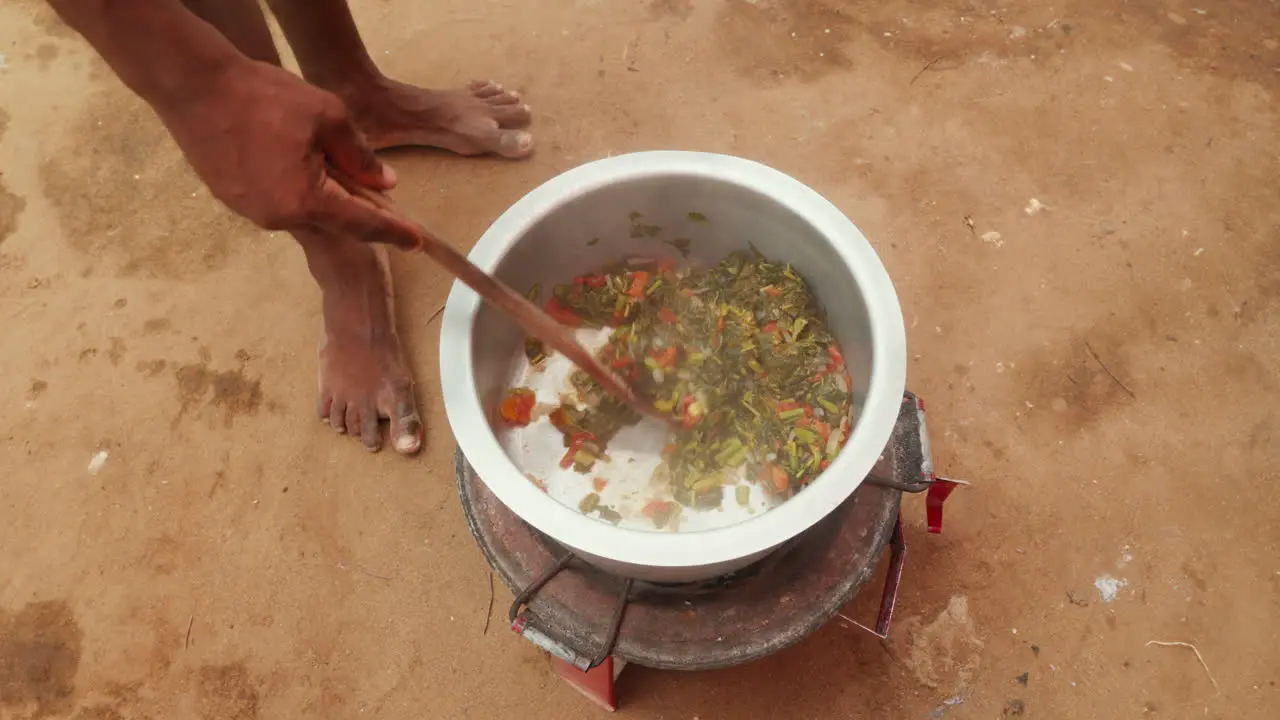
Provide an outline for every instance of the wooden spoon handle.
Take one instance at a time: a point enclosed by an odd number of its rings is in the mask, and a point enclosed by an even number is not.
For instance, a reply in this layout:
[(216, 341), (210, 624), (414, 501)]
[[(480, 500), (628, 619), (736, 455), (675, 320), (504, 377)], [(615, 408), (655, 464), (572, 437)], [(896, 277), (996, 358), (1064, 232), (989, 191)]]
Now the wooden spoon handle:
[(362, 185), (338, 169), (328, 166), (326, 172), (349, 192), (384, 211), (405, 218), (415, 226), (419, 235), (420, 249), (487, 301), (501, 310), (519, 325), (526, 333), (545, 342), (550, 348), (563, 354), (578, 367), (584, 370), (608, 391), (642, 414), (670, 423), (670, 418), (636, 396), (629, 386), (576, 341), (571, 332), (523, 296), (476, 266), (423, 224), (399, 211), (387, 195)]

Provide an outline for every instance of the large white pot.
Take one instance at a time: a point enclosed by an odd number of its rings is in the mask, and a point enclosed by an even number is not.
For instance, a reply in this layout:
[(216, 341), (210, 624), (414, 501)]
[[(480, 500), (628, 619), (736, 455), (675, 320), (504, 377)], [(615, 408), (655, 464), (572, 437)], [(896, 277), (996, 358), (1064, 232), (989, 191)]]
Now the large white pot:
[[(589, 163), (553, 178), (518, 201), (485, 232), (469, 255), (473, 263), (521, 290), (538, 281), (546, 288), (623, 257), (639, 255), (680, 260), (677, 250), (660, 240), (691, 237), (693, 260), (711, 264), (751, 242), (768, 257), (789, 262), (809, 280), (843, 348), (860, 411), (851, 439), (827, 471), (796, 496), (775, 509), (738, 524), (706, 531), (676, 533), (622, 529), (585, 516), (543, 494), (508, 457), (497, 437), (493, 411), (513, 379), (514, 364), (521, 353), (523, 336), (516, 326), (463, 285), (455, 282), (443, 316), (440, 360), (443, 397), (448, 418), (462, 451), (492, 493), (523, 520), (608, 571), (657, 582), (682, 582), (717, 576), (741, 568), (815, 524), (848, 498), (867, 475), (888, 442), (898, 414), (905, 383), (906, 363), (905, 332), (897, 296), (882, 263), (859, 229), (834, 206), (802, 183), (758, 163), (719, 154), (662, 151), (630, 154)], [(657, 238), (633, 238), (634, 213), (640, 213), (640, 223), (663, 228)]]

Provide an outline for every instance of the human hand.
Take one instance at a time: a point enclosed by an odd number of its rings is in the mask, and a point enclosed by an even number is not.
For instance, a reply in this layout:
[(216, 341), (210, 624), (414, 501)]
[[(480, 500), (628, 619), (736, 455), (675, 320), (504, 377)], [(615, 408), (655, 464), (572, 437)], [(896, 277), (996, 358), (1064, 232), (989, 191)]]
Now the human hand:
[(190, 163), (215, 196), (238, 214), (269, 230), (316, 229), (366, 242), (382, 242), (413, 249), (419, 242), (413, 225), (348, 192), (325, 171), (328, 163), (370, 189), (385, 190), (395, 185), (394, 171), (380, 162), (353, 124), (341, 99), (273, 65), (247, 60), (235, 63), (172, 102), (158, 105), (156, 109)]

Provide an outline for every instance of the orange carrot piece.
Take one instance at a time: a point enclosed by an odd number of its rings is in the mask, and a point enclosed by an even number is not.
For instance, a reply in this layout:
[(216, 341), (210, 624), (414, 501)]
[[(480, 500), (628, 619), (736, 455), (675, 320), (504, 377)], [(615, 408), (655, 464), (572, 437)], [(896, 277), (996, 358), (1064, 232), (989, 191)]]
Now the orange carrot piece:
[(779, 493), (785, 492), (788, 489), (790, 481), (789, 476), (783, 468), (777, 465), (768, 465), (769, 479), (775, 491)]
[(536, 396), (534, 392), (526, 388), (515, 388), (508, 392), (500, 406), (500, 416), (509, 423), (519, 426), (524, 426), (530, 424), (533, 407), (536, 403)]
[(645, 289), (648, 284), (650, 274), (646, 271), (637, 271), (633, 274), (632, 283), (627, 293), (630, 297), (643, 297), (645, 293)]
[(674, 365), (677, 355), (677, 350), (673, 345), (653, 352), (651, 356), (658, 365), (660, 367), (666, 368)]
[(570, 308), (562, 304), (558, 298), (553, 297), (548, 302), (546, 306), (546, 313), (560, 324), (575, 327), (581, 325), (581, 318)]
[(834, 345), (829, 346), (828, 351), (834, 365), (839, 366), (843, 366), (845, 363), (845, 359), (842, 353), (837, 346), (833, 344)]

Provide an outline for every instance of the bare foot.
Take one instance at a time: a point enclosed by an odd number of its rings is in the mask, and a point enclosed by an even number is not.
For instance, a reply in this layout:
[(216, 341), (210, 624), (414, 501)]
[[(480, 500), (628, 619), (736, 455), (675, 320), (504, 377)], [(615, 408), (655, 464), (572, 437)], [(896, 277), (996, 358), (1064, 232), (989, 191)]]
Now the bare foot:
[(374, 86), (340, 92), (359, 127), (376, 150), (402, 146), (426, 146), (442, 148), (463, 155), (497, 154), (509, 158), (524, 158), (533, 152), (533, 137), (522, 129), (531, 123), (530, 108), (521, 102), (518, 95), (488, 81), (477, 81), (462, 89), (440, 91), (423, 89), (388, 79), (380, 79)]
[(393, 447), (400, 453), (412, 454), (422, 446), (422, 425), (416, 407), (412, 381), (394, 323), (394, 305), (385, 247), (330, 240), (318, 248), (315, 242), (303, 242), (312, 271), (322, 288), (325, 337), (320, 351), (318, 412), (336, 431), (359, 437), (368, 450), (377, 451), (383, 443), (379, 420), (389, 420)]

